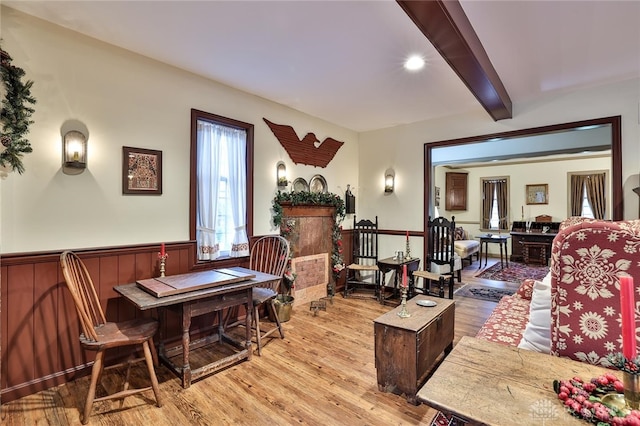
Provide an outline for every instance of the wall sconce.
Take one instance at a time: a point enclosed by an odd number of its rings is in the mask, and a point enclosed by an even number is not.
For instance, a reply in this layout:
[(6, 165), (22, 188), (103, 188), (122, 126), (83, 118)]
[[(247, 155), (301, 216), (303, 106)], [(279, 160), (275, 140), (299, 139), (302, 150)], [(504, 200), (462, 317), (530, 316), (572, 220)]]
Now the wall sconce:
[(287, 176), (286, 171), (286, 165), (281, 161), (277, 163), (277, 184), (278, 188), (286, 188), (288, 184)]
[(385, 172), (385, 179), (384, 192), (387, 193), (391, 193), (394, 191), (395, 179), (395, 172), (391, 169), (390, 169)]
[(79, 131), (73, 130), (64, 134), (63, 141), (63, 158), (65, 167), (84, 170), (86, 167), (87, 145), (87, 139), (85, 135)]

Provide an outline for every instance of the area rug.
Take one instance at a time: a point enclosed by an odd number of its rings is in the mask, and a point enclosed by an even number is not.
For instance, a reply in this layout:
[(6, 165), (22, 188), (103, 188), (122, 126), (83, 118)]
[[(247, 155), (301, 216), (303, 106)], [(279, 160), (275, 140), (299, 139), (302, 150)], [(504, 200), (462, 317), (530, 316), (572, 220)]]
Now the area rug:
[(455, 292), (455, 297), (466, 297), (497, 302), (504, 296), (514, 294), (516, 290), (488, 287), (490, 286), (484, 286), (473, 284), (464, 286)]
[(531, 279), (540, 280), (546, 276), (549, 270), (549, 267), (545, 265), (528, 265), (521, 263), (510, 262), (508, 267), (502, 269), (500, 263), (498, 263), (482, 271), (474, 277), (491, 280), (516, 283), (520, 283), (525, 279), (529, 278)]

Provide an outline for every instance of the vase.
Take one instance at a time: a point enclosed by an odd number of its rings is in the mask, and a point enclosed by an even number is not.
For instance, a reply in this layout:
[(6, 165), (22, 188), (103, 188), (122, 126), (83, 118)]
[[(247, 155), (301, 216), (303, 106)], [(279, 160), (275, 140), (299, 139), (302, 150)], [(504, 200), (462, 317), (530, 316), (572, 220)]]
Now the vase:
[(640, 406), (640, 375), (627, 372), (623, 372), (623, 376), (624, 396), (627, 407), (633, 410), (638, 410)]
[[(276, 298), (274, 302), (276, 312), (281, 323), (282, 322), (286, 322), (290, 320), (291, 313), (294, 301), (294, 297), (289, 295), (279, 294)], [(271, 321), (275, 321), (275, 319), (270, 311), (269, 313), (269, 317)]]

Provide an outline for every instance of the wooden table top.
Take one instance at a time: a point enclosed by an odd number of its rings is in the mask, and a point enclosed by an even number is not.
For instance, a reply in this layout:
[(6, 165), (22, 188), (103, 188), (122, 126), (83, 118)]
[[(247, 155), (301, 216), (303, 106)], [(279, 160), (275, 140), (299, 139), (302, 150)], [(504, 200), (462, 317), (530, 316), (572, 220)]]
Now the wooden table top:
[(417, 394), (417, 400), (444, 412), (455, 414), (475, 424), (500, 425), (587, 425), (585, 421), (571, 416), (564, 408), (553, 389), (553, 380), (571, 379), (576, 376), (586, 380), (611, 372), (621, 378), (621, 374), (611, 370), (564, 358), (539, 353), (465, 336), (458, 343)]
[(114, 290), (132, 302), (138, 309), (143, 310), (172, 305), (203, 299), (221, 294), (253, 287), (259, 284), (281, 279), (281, 277), (252, 270), (240, 267), (231, 267), (226, 269), (235, 270), (256, 276), (254, 278), (238, 282), (232, 282), (219, 286), (206, 288), (188, 292), (161, 297), (157, 297), (144, 290), (136, 283), (122, 285), (114, 287)]

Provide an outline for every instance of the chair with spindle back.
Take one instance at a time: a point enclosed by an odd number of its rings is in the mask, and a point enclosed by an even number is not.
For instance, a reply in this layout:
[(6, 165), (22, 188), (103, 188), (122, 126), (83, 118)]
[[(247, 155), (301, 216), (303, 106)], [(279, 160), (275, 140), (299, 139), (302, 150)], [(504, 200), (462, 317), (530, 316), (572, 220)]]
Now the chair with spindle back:
[[(84, 349), (97, 352), (93, 366), (90, 384), (81, 421), (85, 425), (88, 421), (93, 403), (107, 400), (120, 399), (122, 404), (125, 397), (135, 394), (153, 390), (158, 408), (161, 404), (158, 381), (153, 367), (157, 362), (153, 338), (158, 328), (158, 322), (150, 318), (141, 318), (120, 322), (107, 322), (90, 276), (84, 264), (74, 252), (66, 251), (61, 254), (60, 262), (65, 281), (74, 301), (81, 326), (80, 343)], [(141, 345), (144, 357), (107, 367), (111, 368), (127, 365), (127, 370), (123, 390), (106, 396), (96, 398), (96, 388), (104, 369), (105, 353), (107, 349), (129, 346)], [(130, 370), (132, 363), (145, 360), (150, 377), (151, 387), (129, 389)]]
[(378, 264), (378, 219), (376, 215), (374, 222), (368, 219), (362, 219), (357, 222), (354, 214), (353, 237), (353, 258), (352, 263), (347, 266), (347, 274), (343, 297), (355, 296), (362, 297), (363, 290), (367, 293), (365, 297), (371, 296), (382, 301), (381, 276), (380, 270)]
[[(284, 332), (275, 306), (275, 302), (282, 280), (277, 280), (261, 286), (257, 286), (253, 288), (253, 302), (254, 312), (252, 321), (256, 332), (256, 341), (258, 349), (258, 355), (261, 355), (261, 351), (263, 346), (262, 340), (278, 330), (281, 338), (284, 338)], [(251, 249), (250, 258), (250, 269), (257, 271), (274, 275), (283, 278), (289, 258), (289, 243), (283, 236), (265, 236), (260, 238), (256, 241)], [(275, 319), (277, 325), (266, 331), (262, 332), (260, 325), (260, 307), (265, 304)]]

